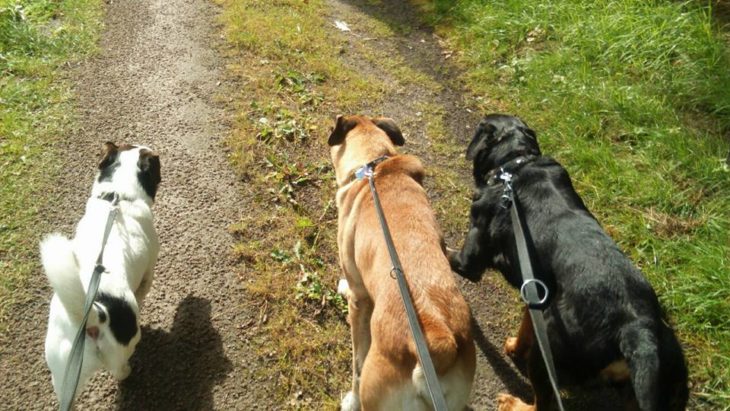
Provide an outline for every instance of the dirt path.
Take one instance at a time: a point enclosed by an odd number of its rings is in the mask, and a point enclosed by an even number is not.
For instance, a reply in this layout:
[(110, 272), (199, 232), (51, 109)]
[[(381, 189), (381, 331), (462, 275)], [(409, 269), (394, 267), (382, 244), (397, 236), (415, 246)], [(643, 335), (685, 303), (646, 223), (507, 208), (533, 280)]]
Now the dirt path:
[[(180, 410), (235, 409), (270, 409), (265, 388), (252, 389), (251, 363), (256, 361), (247, 350), (245, 328), (250, 319), (241, 302), (244, 294), (228, 256), (232, 242), (226, 228), (246, 211), (236, 179), (227, 162), (220, 140), (226, 135), (226, 111), (212, 102), (222, 86), (222, 62), (213, 49), (218, 39), (214, 21), (216, 8), (204, 0), (109, 1), (100, 55), (82, 64), (75, 72), (79, 130), (61, 148), (67, 157), (52, 209), (48, 210), (50, 228), (70, 234), (83, 211), (103, 141), (146, 144), (157, 150), (161, 156), (163, 179), (154, 209), (162, 246), (154, 284), (142, 313), (143, 337), (133, 358), (133, 374), (120, 385), (105, 373), (94, 378), (80, 398), (78, 409)], [(42, 353), (50, 293), (40, 272), (32, 282), (39, 292), (36, 304), (18, 307), (10, 327), (9, 345), (2, 348), (0, 410), (54, 409), (55, 401)]]

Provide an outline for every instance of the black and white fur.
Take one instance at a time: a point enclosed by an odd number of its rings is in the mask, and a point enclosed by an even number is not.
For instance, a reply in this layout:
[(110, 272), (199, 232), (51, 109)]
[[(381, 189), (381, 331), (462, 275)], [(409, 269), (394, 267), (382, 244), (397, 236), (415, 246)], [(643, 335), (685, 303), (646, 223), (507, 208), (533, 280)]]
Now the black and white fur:
[(54, 293), (51, 301), (48, 328), (45, 345), (45, 357), (51, 373), (55, 393), (60, 400), (64, 373), (73, 341), (82, 321), (85, 295), (101, 247), (104, 231), (111, 206), (109, 199), (115, 192), (119, 197), (118, 211), (104, 250), (102, 263), (107, 270), (101, 276), (99, 290), (86, 325), (86, 339), (82, 370), (76, 396), (81, 392), (89, 378), (99, 369), (106, 369), (118, 380), (126, 378), (131, 371), (128, 361), (140, 339), (139, 312), (143, 300), (150, 289), (159, 248), (158, 237), (153, 224), (152, 206), (160, 179), (160, 158), (147, 147), (105, 143), (103, 156), (84, 215), (79, 222), (73, 240), (55, 232), (45, 237), (40, 245), (42, 265)]
[[(450, 251), (449, 258), (453, 270), (472, 281), (478, 281), (487, 268), (497, 268), (513, 286), (520, 287), (521, 277), (509, 209), (503, 207), (502, 196), (504, 188), (498, 177), (501, 166), (513, 175), (513, 186), (524, 220), (534, 271), (554, 292), (545, 314), (550, 343), (561, 383), (578, 382), (600, 377), (627, 388), (627, 407), (644, 411), (684, 410), (688, 395), (687, 372), (681, 348), (672, 330), (663, 319), (658, 300), (650, 284), (605, 232), (575, 191), (567, 172), (558, 162), (541, 154), (536, 135), (523, 121), (513, 116), (490, 114), (481, 121), (467, 151), (467, 159), (472, 160), (476, 190), (471, 208), (471, 225), (464, 244), (460, 252)], [(528, 376), (535, 392), (537, 410), (546, 410), (553, 397), (539, 350), (533, 347), (532, 326), (526, 313), (519, 336), (505, 345), (508, 352), (526, 362)], [(506, 400), (517, 401), (504, 395), (500, 400), (500, 409), (528, 409), (510, 406)]]

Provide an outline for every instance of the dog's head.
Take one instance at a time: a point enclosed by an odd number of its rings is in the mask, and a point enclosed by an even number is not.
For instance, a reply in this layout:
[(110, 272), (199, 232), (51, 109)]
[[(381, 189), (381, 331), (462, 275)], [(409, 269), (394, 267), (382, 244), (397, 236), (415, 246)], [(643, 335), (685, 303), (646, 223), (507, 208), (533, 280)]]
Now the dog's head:
[(381, 156), (387, 155), (391, 156), (397, 154), (395, 146), (401, 146), (406, 142), (400, 130), (393, 120), (389, 118), (373, 118), (357, 115), (349, 116), (338, 116), (333, 130), (328, 139), (328, 144), (331, 148), (331, 157), (335, 169), (338, 185), (343, 185), (351, 173), (357, 168)]
[(521, 155), (541, 155), (535, 132), (531, 129), (520, 119), (514, 116), (499, 114), (488, 114), (479, 124), (471, 142), (467, 148), (466, 159), (473, 160), (475, 173), (478, 171), (483, 174)]
[(146, 146), (124, 145), (118, 146), (111, 142), (106, 142), (103, 147), (102, 159), (99, 164), (99, 172), (94, 187), (94, 194), (98, 195), (104, 192), (116, 192), (125, 197), (133, 199), (144, 198), (154, 201), (161, 178), (159, 156)]

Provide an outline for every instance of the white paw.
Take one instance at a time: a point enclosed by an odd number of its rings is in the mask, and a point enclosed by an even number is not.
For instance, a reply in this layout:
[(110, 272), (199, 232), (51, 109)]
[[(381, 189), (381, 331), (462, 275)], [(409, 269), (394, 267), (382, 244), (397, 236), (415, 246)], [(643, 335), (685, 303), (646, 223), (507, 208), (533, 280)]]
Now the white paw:
[[(358, 395), (353, 392), (354, 391), (349, 391), (341, 401), (341, 411), (356, 411), (360, 410), (360, 403)], [(340, 280), (343, 281), (345, 280)]]
[(131, 369), (130, 365), (127, 363), (121, 367), (121, 369), (115, 371), (113, 374), (116, 379), (121, 381), (122, 380), (126, 379), (131, 373)]
[(349, 285), (346, 279), (345, 280), (344, 278), (339, 280), (337, 288), (337, 293), (343, 296), (344, 297), (348, 297), (350, 289), (349, 290)]

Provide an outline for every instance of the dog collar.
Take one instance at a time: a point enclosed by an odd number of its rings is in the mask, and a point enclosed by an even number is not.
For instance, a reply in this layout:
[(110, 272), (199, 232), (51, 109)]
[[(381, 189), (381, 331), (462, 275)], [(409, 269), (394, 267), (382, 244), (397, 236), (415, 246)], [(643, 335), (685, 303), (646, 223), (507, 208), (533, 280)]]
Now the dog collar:
[(501, 166), (491, 170), (487, 174), (485, 180), (490, 184), (494, 184), (498, 182), (510, 184), (515, 173), (525, 165), (538, 157), (534, 155), (523, 155), (512, 159)]
[(121, 196), (116, 192), (102, 192), (97, 198), (101, 200), (107, 201), (111, 203), (112, 206), (116, 206), (119, 202), (121, 200)]
[(374, 174), (374, 170), (377, 165), (385, 161), (391, 157), (384, 155), (377, 158), (354, 170), (350, 175), (346, 181), (346, 184), (355, 180), (361, 180), (372, 177)]

